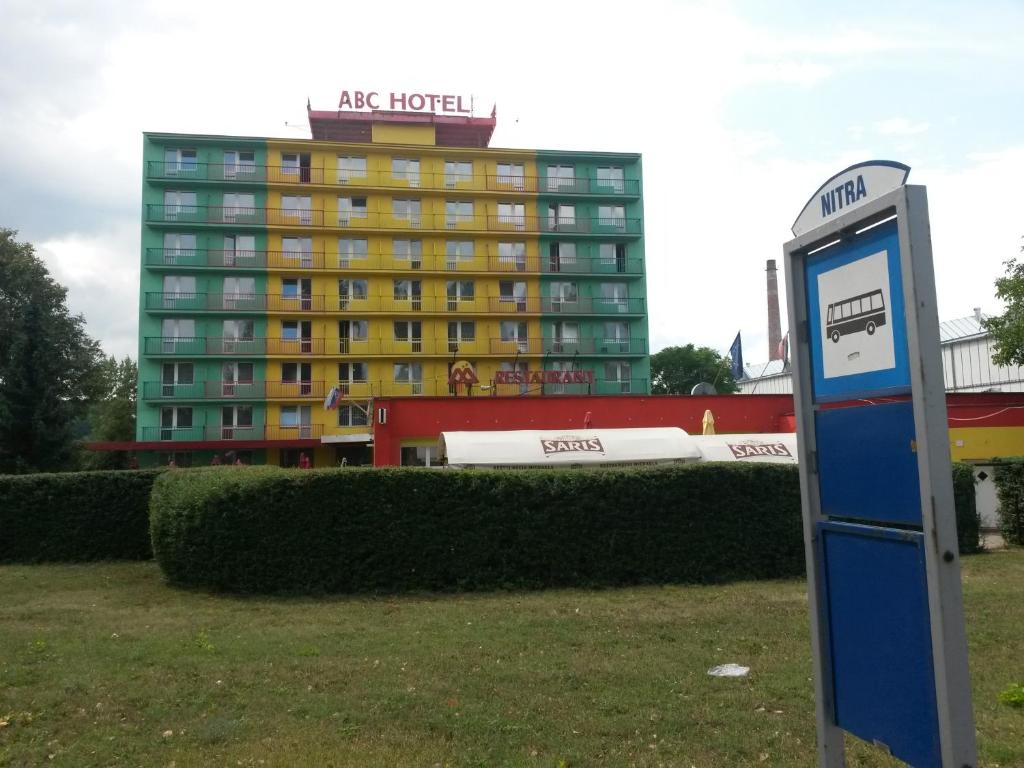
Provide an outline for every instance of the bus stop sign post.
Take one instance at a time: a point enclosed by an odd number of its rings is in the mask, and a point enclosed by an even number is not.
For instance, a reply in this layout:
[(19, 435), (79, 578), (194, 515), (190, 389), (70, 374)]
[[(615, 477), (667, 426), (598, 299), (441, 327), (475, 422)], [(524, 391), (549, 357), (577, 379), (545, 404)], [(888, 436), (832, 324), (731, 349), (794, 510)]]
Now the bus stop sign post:
[(943, 377), (925, 187), (905, 185), (909, 167), (880, 160), (852, 166), (826, 182), (810, 200), (793, 227), (795, 238), (783, 246), (791, 327), (795, 332), (793, 374), (816, 698), (819, 764), (824, 768), (844, 767), (844, 733), (855, 735), (916, 767), (976, 768), (977, 761), (963, 613)]

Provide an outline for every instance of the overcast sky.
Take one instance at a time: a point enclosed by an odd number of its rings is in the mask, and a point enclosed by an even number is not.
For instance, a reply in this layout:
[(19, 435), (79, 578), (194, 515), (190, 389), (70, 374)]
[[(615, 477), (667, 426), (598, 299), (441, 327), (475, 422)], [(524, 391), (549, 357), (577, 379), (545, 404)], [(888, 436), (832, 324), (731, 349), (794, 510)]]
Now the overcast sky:
[(855, 162), (880, 157), (912, 166), (909, 182), (928, 185), (941, 320), (999, 310), (992, 288), (1004, 262), (1019, 253), (1024, 232), (1024, 44), (1024, 2), (869, 2), (605, 3), (367, 2), (63, 2), (0, 0), (0, 222), (34, 244), (108, 353), (136, 355), (143, 130), (308, 138), (305, 107), (332, 109), (343, 89), (471, 94), (483, 114), (496, 102), (499, 122), (491, 146), (641, 152), (643, 157), (651, 350), (688, 341), (726, 351), (740, 329), (748, 363), (767, 359), (764, 260), (779, 258), (793, 220), (811, 193), (832, 174)]

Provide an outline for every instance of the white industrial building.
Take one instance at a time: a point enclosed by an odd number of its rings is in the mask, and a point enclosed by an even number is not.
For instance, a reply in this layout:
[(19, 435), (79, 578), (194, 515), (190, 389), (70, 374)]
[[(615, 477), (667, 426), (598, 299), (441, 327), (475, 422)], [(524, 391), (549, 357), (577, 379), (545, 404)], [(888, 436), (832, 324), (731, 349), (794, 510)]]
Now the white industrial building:
[[(1024, 368), (1015, 366), (999, 366), (992, 359), (994, 351), (991, 337), (980, 323), (988, 317), (976, 308), (973, 315), (939, 323), (946, 391), (951, 392), (1024, 392)], [(792, 383), (788, 360), (772, 360), (766, 363), (744, 365), (744, 378), (738, 382), (741, 394), (792, 394)]]

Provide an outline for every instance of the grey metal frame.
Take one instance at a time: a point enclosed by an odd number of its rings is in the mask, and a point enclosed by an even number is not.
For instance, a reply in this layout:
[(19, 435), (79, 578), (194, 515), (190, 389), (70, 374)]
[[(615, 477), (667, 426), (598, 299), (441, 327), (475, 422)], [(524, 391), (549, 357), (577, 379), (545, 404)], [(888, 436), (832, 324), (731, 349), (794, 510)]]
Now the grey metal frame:
[(789, 297), (789, 321), (797, 339), (792, 350), (794, 400), (796, 417), (816, 703), (819, 765), (823, 768), (842, 768), (845, 764), (843, 731), (834, 722), (834, 696), (827, 652), (828, 644), (816, 523), (823, 521), (818, 487), (810, 349), (804, 264), (809, 253), (896, 215), (897, 219), (920, 484), (933, 661), (943, 768), (973, 768), (978, 765), (963, 610), (942, 364), (926, 188), (908, 184), (783, 245), (785, 273)]

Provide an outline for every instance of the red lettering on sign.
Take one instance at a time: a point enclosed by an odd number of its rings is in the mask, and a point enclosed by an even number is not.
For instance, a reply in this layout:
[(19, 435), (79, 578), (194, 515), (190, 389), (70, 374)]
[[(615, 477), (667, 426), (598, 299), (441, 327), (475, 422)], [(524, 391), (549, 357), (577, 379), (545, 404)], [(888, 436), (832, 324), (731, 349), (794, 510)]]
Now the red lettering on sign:
[(404, 93), (400, 94), (395, 94), (393, 91), (390, 95), (390, 109), (395, 110), (397, 109), (406, 110), (407, 104), (406, 96)]
[(456, 111), (467, 114), (471, 111), (463, 107), (462, 97), (460, 94), (457, 98), (457, 107)]
[(452, 95), (443, 95), (442, 98), (442, 110), (448, 112), (455, 111), (455, 97)]
[(408, 96), (408, 108), (415, 111), (420, 111), (424, 109), (425, 105), (425, 97), (421, 94), (412, 94)]

